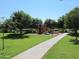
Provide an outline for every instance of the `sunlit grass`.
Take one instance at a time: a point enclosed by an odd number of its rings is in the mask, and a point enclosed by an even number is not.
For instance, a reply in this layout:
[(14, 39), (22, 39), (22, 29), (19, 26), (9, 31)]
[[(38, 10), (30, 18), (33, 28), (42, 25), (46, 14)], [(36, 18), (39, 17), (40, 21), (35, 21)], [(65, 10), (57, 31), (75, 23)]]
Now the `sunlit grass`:
[(71, 36), (67, 36), (65, 37), (61, 40), (54, 46), (49, 50), (43, 58), (44, 59), (79, 59), (79, 45), (72, 44), (74, 43), (70, 41), (72, 40), (70, 39), (74, 39), (75, 38)]
[[(25, 38), (19, 39), (5, 39), (5, 48), (6, 49), (2, 50), (2, 38), (0, 38), (0, 54), (0, 59), (11, 59), (11, 57), (12, 57), (30, 48), (34, 46), (34, 45), (38, 45), (37, 44), (47, 40), (53, 37), (51, 36), (53, 35), (47, 35), (41, 34), (43, 35), (33, 34), (26, 34), (26, 35), (30, 36)], [(2, 36), (2, 33), (0, 33), (0, 37)], [(6, 33), (5, 35), (7, 35)]]

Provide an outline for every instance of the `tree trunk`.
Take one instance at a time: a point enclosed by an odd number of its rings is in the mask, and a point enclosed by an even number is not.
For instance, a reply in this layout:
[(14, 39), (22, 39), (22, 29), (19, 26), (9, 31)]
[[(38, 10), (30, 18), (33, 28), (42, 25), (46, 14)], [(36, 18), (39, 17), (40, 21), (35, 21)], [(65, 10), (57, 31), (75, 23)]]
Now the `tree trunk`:
[(20, 29), (20, 34), (22, 34), (22, 29)]
[(76, 28), (75, 31), (76, 40), (78, 40), (77, 35), (78, 37), (78, 33)]

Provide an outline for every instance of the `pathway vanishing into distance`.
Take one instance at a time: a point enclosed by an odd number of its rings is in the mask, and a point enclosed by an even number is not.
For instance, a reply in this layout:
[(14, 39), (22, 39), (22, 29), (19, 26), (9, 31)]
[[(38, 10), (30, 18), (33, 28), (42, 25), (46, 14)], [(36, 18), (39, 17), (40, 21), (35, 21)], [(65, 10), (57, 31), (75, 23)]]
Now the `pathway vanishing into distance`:
[(61, 34), (53, 38), (46, 41), (35, 46), (27, 50), (22, 53), (21, 53), (18, 55), (17, 55), (11, 59), (42, 59), (42, 58), (49, 49), (53, 46), (60, 40), (62, 40), (60, 39), (67, 35), (67, 33), (62, 33), (64, 34)]

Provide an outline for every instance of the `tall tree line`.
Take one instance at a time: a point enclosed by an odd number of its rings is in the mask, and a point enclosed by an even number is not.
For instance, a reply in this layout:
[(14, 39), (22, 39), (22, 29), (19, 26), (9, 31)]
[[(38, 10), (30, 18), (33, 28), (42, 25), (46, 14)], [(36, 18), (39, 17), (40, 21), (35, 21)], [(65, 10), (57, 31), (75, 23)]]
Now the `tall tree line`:
[[(5, 30), (11, 31), (12, 29), (15, 30), (19, 30), (21, 35), (22, 31), (22, 29), (32, 28), (37, 29), (38, 28), (38, 24), (41, 24), (46, 26), (51, 29), (58, 28), (63, 28), (61, 29), (69, 28), (69, 29), (73, 28), (75, 33), (77, 33), (77, 32), (79, 28), (79, 7), (77, 7), (75, 8), (63, 16), (62, 16), (56, 21), (53, 19), (46, 19), (44, 23), (43, 24), (42, 20), (38, 18), (34, 18), (32, 17), (28, 14), (23, 11), (19, 11), (13, 12), (9, 19), (6, 19), (4, 23), (3, 24), (3, 26), (7, 29)], [(0, 27), (1, 29), (2, 25), (0, 25)]]

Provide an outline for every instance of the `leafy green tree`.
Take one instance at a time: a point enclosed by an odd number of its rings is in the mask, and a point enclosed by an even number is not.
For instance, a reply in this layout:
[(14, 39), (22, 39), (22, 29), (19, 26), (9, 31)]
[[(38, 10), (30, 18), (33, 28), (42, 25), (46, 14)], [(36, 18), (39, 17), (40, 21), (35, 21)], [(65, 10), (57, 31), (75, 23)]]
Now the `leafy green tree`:
[(1, 21), (0, 24), (0, 30), (2, 26), (1, 25)]
[(64, 16), (63, 16), (59, 18), (57, 22), (58, 28), (64, 28)]
[(0, 33), (2, 30), (2, 25), (0, 21)]
[(1, 28), (5, 27), (3, 28), (5, 28), (5, 32), (8, 32), (10, 30), (10, 26), (9, 28), (11, 21), (11, 19), (6, 19), (3, 23), (2, 25), (1, 23)]
[(57, 24), (55, 20), (50, 19), (46, 19), (45, 23), (44, 23), (48, 28), (52, 28), (53, 29), (57, 27)]
[(61, 29), (59, 30), (62, 32), (64, 32), (66, 27), (65, 24), (66, 26), (64, 19), (65, 21), (65, 16), (63, 16), (59, 18), (57, 22), (57, 27)]
[(39, 24), (42, 24), (42, 20), (41, 20), (37, 18), (33, 18), (31, 25), (31, 27), (37, 29)]
[(77, 7), (72, 10), (67, 14), (66, 15), (66, 21), (65, 19), (67, 27), (71, 29), (75, 29), (74, 30), (76, 36), (76, 40), (77, 40), (78, 32), (77, 32), (79, 28), (79, 7)]
[(18, 12), (14, 12), (11, 16), (11, 17), (13, 24), (17, 30), (18, 28), (20, 32), (21, 35), (22, 33), (22, 29), (24, 28), (28, 28), (30, 26), (31, 22), (31, 16), (22, 11), (16, 11)]

